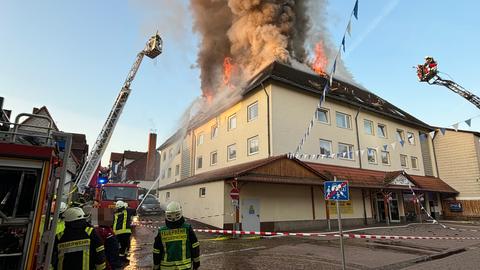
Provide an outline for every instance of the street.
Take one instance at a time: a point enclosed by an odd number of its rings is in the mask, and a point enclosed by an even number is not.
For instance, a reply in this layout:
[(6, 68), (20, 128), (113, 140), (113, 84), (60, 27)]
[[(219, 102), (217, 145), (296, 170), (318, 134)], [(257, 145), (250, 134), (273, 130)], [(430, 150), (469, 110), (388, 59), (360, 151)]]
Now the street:
[[(270, 237), (244, 236), (239, 239), (233, 239), (228, 236), (203, 233), (197, 233), (201, 246), (201, 269), (341, 269), (339, 242), (337, 237), (288, 237), (276, 236)], [(371, 239), (346, 239), (346, 251), (347, 269), (475, 269), (480, 262), (480, 240), (393, 240)], [(137, 226), (132, 242), (130, 265), (125, 269), (150, 269), (152, 265), (152, 246), (156, 231), (155, 226), (161, 226), (163, 217), (147, 217), (142, 219), (145, 225)], [(392, 228), (364, 230), (354, 232), (359, 234), (418, 236), (478, 237), (480, 233), (470, 230), (478, 230), (480, 226), (453, 224), (449, 225), (461, 230), (455, 231), (430, 224), (414, 225)], [(197, 229), (204, 227), (193, 221), (188, 221)]]

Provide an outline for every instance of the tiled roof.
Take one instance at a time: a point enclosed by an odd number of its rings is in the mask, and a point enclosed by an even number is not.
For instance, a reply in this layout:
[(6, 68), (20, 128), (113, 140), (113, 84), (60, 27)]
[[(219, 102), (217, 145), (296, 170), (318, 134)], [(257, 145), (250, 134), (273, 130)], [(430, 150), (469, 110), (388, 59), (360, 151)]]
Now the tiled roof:
[(123, 154), (121, 153), (111, 152), (110, 161), (117, 162), (121, 161), (122, 157), (123, 159)]
[(128, 151), (124, 151), (123, 157), (124, 159), (128, 159), (137, 160), (147, 156), (147, 152), (142, 152), (132, 151), (126, 150)]

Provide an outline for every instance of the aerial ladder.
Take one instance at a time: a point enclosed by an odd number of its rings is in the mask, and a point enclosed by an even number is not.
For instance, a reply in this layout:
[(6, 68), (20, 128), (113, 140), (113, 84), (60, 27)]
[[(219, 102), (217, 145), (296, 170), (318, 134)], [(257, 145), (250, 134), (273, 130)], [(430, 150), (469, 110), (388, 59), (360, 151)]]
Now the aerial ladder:
[(443, 86), (448, 88), (455, 93), (461, 96), (473, 104), (480, 109), (480, 98), (474, 94), (464, 88), (455, 82), (451, 80), (447, 80), (442, 78), (438, 75), (439, 72), (437, 68), (437, 64), (433, 57), (427, 56), (423, 65), (417, 65), (417, 76), (421, 82), (426, 82), (432, 85), (438, 85)]
[(74, 187), (77, 188), (80, 194), (84, 194), (87, 186), (92, 178), (98, 167), (119, 119), (123, 109), (131, 92), (130, 86), (134, 79), (142, 61), (144, 56), (154, 59), (155, 58), (162, 53), (162, 40), (157, 31), (157, 33), (149, 39), (144, 49), (137, 54), (136, 59), (119, 93), (107, 119), (100, 133), (97, 138), (93, 147), (81, 169), (75, 181)]

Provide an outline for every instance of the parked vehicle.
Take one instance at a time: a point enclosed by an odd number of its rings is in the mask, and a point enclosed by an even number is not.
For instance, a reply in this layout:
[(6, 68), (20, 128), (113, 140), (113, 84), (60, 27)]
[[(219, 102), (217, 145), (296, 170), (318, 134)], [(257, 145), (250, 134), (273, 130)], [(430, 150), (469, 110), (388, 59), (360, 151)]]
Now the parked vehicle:
[(162, 214), (163, 212), (162, 208), (161, 208), (160, 204), (155, 196), (149, 194), (147, 196), (142, 204), (138, 210), (138, 213), (141, 215), (158, 214)]

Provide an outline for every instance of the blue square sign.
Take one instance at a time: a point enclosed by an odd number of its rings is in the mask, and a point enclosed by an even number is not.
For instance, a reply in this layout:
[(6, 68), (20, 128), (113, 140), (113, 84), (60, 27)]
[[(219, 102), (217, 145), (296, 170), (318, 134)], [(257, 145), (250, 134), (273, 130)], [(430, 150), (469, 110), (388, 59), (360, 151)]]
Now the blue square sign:
[(342, 201), (348, 201), (349, 199), (349, 190), (348, 181), (327, 181), (325, 182), (324, 183), (324, 194), (325, 200)]

